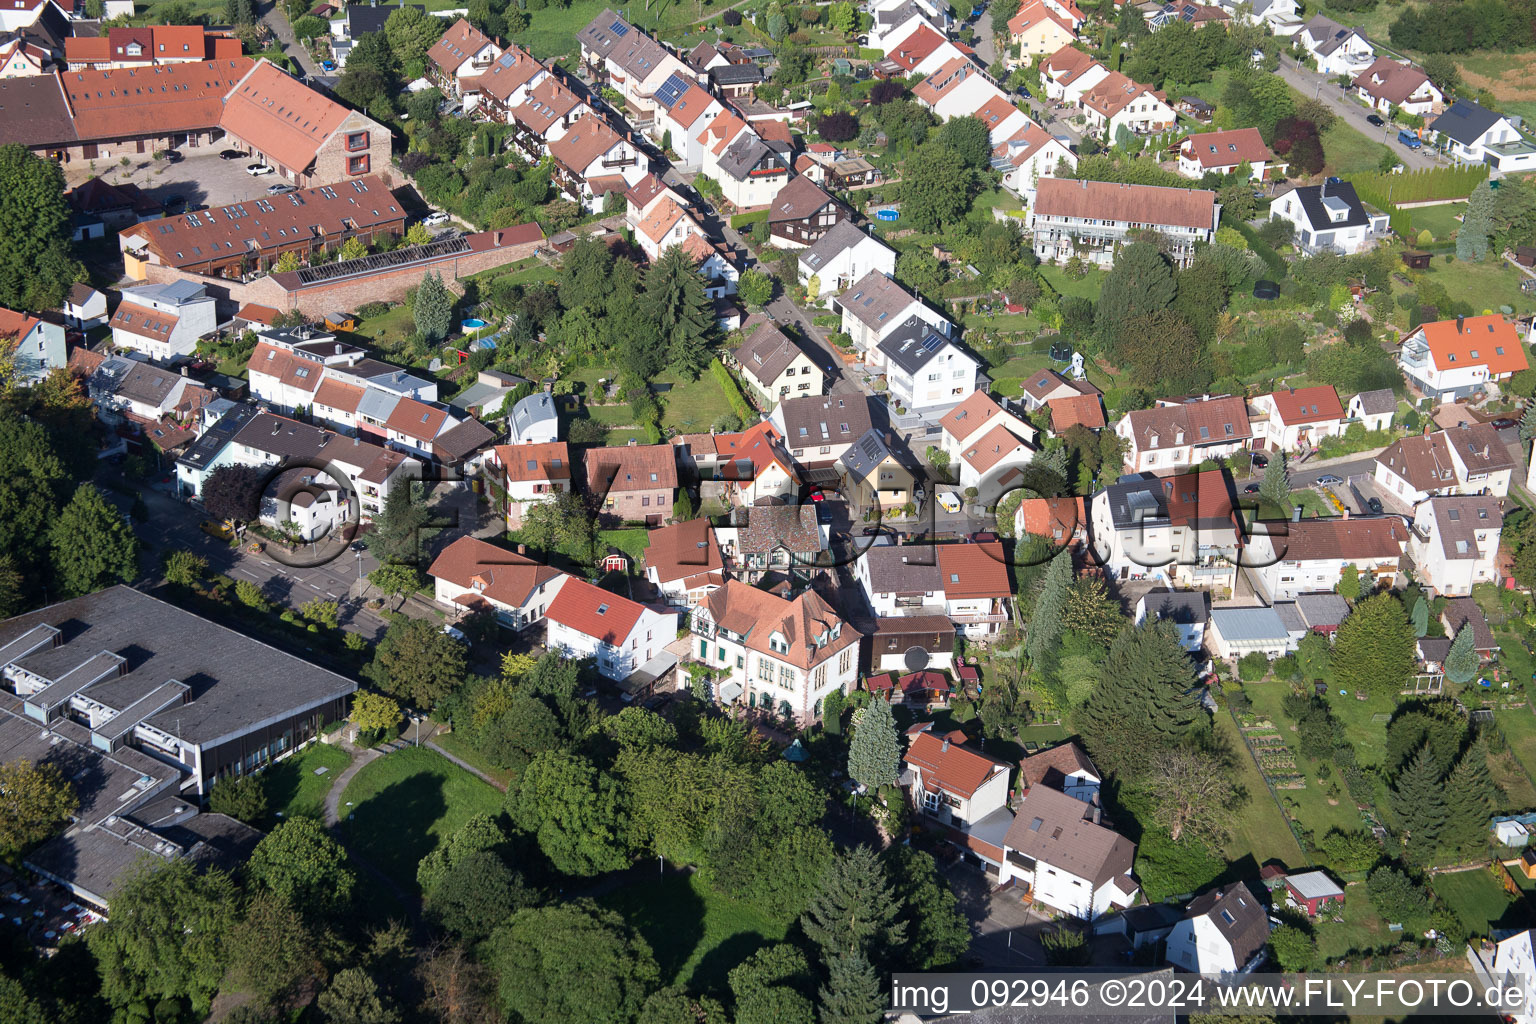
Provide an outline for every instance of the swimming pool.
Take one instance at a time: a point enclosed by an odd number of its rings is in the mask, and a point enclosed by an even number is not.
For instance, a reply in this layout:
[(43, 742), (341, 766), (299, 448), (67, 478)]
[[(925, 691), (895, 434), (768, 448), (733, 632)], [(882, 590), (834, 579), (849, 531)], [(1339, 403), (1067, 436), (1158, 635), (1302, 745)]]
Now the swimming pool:
[(471, 318), (461, 321), (461, 329), (470, 331), (477, 330), (489, 326), (487, 322), (478, 318)]

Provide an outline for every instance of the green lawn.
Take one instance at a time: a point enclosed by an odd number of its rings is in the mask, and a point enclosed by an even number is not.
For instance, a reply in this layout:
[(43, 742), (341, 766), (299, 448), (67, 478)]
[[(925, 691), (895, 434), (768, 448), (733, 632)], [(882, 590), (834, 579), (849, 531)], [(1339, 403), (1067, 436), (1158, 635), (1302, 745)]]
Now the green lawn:
[(416, 888), (416, 869), (421, 859), (475, 814), (494, 814), (500, 810), (503, 798), (499, 791), (427, 748), (407, 748), (378, 759), (362, 768), (342, 794), (340, 810), (346, 835), (364, 857), (409, 892)]
[(1530, 779), (1536, 779), (1536, 717), (1528, 706), (1524, 708), (1495, 711), (1495, 721), (1508, 742), (1510, 750), (1521, 765)]
[[(1268, 719), (1293, 753), (1298, 768), (1305, 777), (1306, 785), (1304, 789), (1279, 789), (1278, 795), (1287, 812), (1298, 824), (1319, 839), (1331, 828), (1350, 830), (1361, 828), (1364, 823), (1356, 804), (1336, 772), (1332, 772), (1327, 780), (1320, 780), (1315, 762), (1308, 761), (1300, 752), (1297, 734), (1292, 729), (1293, 723), (1282, 711), (1282, 701), (1289, 689), (1289, 684), (1273, 680), (1244, 687), (1257, 716)], [(1385, 744), (1385, 723), (1369, 723), (1371, 712), (1391, 712), (1391, 706), (1380, 700), (1360, 702), (1352, 698), (1330, 702), (1336, 713), (1345, 723), (1352, 742), (1362, 765), (1369, 764)], [(1380, 731), (1375, 743), (1361, 742), (1361, 734), (1374, 724)], [(1359, 724), (1357, 711), (1345, 704), (1357, 705), (1365, 710), (1365, 725)]]
[(505, 786), (510, 783), (512, 776), (510, 771), (497, 768), (485, 761), (482, 755), (457, 732), (444, 732), (434, 737), (432, 741), (445, 750), (478, 769)]
[(269, 767), (260, 776), (269, 811), (268, 827), (286, 818), (305, 816), (319, 818), (323, 816), (325, 799), (335, 779), (350, 764), (350, 756), (341, 748), (322, 743), (313, 743), (303, 751)]
[(1272, 798), (1256, 765), (1245, 749), (1238, 729), (1230, 714), (1223, 710), (1214, 715), (1217, 735), (1231, 745), (1239, 767), (1238, 782), (1248, 792), (1249, 800), (1232, 818), (1233, 838), (1225, 851), (1229, 860), (1238, 860), (1250, 854), (1257, 865), (1262, 866), (1272, 861), (1278, 861), (1290, 869), (1298, 869), (1308, 864), (1281, 811)]
[(1042, 264), (1039, 269), (1041, 274), (1058, 293), (1065, 296), (1075, 296), (1084, 297), (1097, 302), (1106, 272), (1096, 268), (1089, 269), (1081, 278), (1074, 279), (1068, 276), (1063, 268), (1054, 264)]
[(1017, 195), (1003, 188), (994, 188), (981, 193), (973, 204), (974, 208), (981, 208), (985, 209), (998, 208), (1005, 210), (1022, 210), (1024, 206), (1022, 201)]
[(558, 277), (558, 273), (552, 268), (536, 257), (530, 258), (473, 275), (467, 279), (475, 281), (481, 286), (481, 295), (485, 295), (485, 288), (490, 282), (505, 280), (510, 283), (526, 285), (543, 282), (554, 282)]
[[(1325, 160), (1325, 174), (1339, 175), (1380, 170), (1382, 154), (1392, 152), (1378, 140), (1362, 134), (1341, 116), (1322, 138)], [(1291, 90), (1296, 97), (1300, 98), (1301, 94)]]
[[(1481, 263), (1454, 261), (1447, 264), (1440, 255), (1432, 260), (1430, 269), (1423, 272), (1444, 287), (1451, 300), (1465, 300), (1476, 311), (1495, 311), (1502, 305), (1510, 305), (1518, 315), (1536, 311), (1536, 295), (1520, 291), (1521, 274), (1513, 267), (1501, 260), (1490, 259)], [(1394, 278), (1392, 284), (1394, 296), (1409, 290)]]
[(1341, 915), (1343, 923), (1332, 922), (1331, 917), (1314, 919), (1314, 926), (1320, 955), (1325, 962), (1335, 960), (1353, 952), (1366, 952), (1395, 944), (1399, 935), (1390, 931), (1370, 902), (1365, 883), (1356, 882), (1345, 885), (1345, 903)]
[(1417, 208), (1410, 211), (1415, 234), (1423, 230), (1429, 230), (1437, 242), (1449, 241), (1460, 226), (1460, 222), (1456, 218), (1462, 214), (1466, 206), (1464, 202)]
[(1495, 925), (1514, 926), (1514, 922), (1506, 919), (1516, 907), (1497, 881), (1487, 869), (1479, 868), (1475, 870), (1435, 875), (1432, 881), (1432, 888), (1445, 902), (1457, 912), (1473, 936), (1488, 936)]
[(401, 342), (415, 330), (411, 311), (402, 302), (377, 317), (359, 321), (353, 333), (364, 339), (380, 344), (387, 342)]
[[(537, 59), (576, 52), (575, 34), (610, 5), (604, 0), (575, 0), (568, 7), (548, 6), (541, 10), (530, 12), (530, 27), (514, 39), (530, 50)], [(689, 49), (703, 38), (714, 39), (713, 29), (705, 35), (687, 32), (690, 26), (711, 15), (698, 0), (679, 2), (663, 0), (647, 9), (633, 5), (623, 13), (630, 22), (667, 41), (685, 44)], [(459, 0), (428, 0), (427, 10), (451, 9)], [(714, 14), (723, 13), (724, 4)]]
[(785, 927), (772, 921), (750, 906), (716, 894), (694, 874), (671, 874), (665, 877), (637, 883), (600, 897), (598, 902), (622, 914), (648, 941), (656, 957), (664, 983), (681, 985), (694, 992), (722, 995), (726, 993), (726, 976), (729, 970), (764, 945), (784, 939)]
[(657, 382), (673, 384), (672, 389), (660, 396), (663, 407), (663, 429), (672, 428), (684, 433), (707, 432), (714, 423), (732, 411), (728, 398), (713, 374), (706, 370), (696, 381), (683, 383), (673, 371), (664, 372), (656, 378)]
[(621, 529), (598, 530), (598, 544), (605, 550), (607, 546), (613, 546), (627, 554), (635, 564), (642, 560), (649, 544), (649, 531), (641, 526)]

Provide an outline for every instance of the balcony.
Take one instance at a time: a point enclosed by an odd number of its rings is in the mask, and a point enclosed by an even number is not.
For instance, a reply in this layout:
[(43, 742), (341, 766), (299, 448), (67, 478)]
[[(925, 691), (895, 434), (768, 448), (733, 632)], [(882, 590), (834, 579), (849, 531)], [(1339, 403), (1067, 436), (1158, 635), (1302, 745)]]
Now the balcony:
[(1008, 622), (1011, 617), (1004, 613), (988, 613), (986, 614), (956, 614), (948, 616), (952, 622), (958, 625), (991, 624)]

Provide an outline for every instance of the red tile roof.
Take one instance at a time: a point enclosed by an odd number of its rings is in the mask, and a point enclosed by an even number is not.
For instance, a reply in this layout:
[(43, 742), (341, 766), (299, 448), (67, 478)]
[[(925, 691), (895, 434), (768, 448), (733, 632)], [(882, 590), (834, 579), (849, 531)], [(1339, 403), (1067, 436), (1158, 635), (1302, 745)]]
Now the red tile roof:
[(1344, 419), (1344, 409), (1333, 386), (1316, 386), (1272, 392), (1268, 396), (1274, 403), (1281, 421), (1288, 425), (1308, 424)]
[(1215, 221), (1215, 193), (1211, 191), (1105, 182), (1052, 178), (1041, 178), (1037, 185), (1036, 215), (1116, 221), (1197, 228), (1211, 228)]
[[(730, 580), (707, 597), (705, 607), (716, 624), (744, 637), (744, 647), (805, 669), (820, 664), (860, 641), (860, 634), (842, 620), (820, 595), (811, 590), (805, 591), (792, 601), (736, 580)], [(775, 650), (770, 644), (770, 637), (775, 631), (782, 636), (788, 648)], [(823, 638), (823, 646), (816, 647), (817, 638)], [(834, 640), (831, 635), (835, 627), (838, 634)]]
[(980, 437), (966, 444), (960, 454), (960, 459), (972, 466), (979, 474), (984, 474), (1025, 446), (1004, 426), (999, 424)]
[(678, 480), (674, 450), (670, 444), (608, 447), (590, 449), (584, 454), (588, 490), (594, 495), (676, 488)]
[(9, 338), (19, 341), (24, 339), (40, 321), (36, 318), (26, 314), (0, 307), (0, 338)]
[(1100, 394), (1085, 394), (1075, 396), (1053, 399), (1047, 403), (1051, 411), (1051, 431), (1058, 434), (1077, 424), (1092, 429), (1103, 429), (1107, 424)]
[(914, 31), (905, 38), (887, 50), (887, 58), (909, 72), (929, 56), (945, 41), (945, 37), (941, 35), (926, 22), (920, 22)]
[(364, 388), (332, 379), (324, 379), (314, 395), (313, 404), (342, 412), (351, 413), (355, 412), (361, 399), (365, 392)]
[(584, 176), (589, 166), (622, 142), (621, 138), (607, 123), (596, 117), (588, 117), (578, 121), (563, 137), (549, 144), (549, 152), (552, 157), (574, 174)]
[(1026, 787), (1045, 782), (1059, 789), (1061, 779), (1081, 770), (1099, 780), (1100, 775), (1085, 751), (1075, 743), (1069, 741), (1027, 757), (1020, 762), (1021, 778)]
[(1257, 128), (1248, 127), (1226, 131), (1192, 134), (1181, 144), (1181, 151), (1193, 158), (1205, 169), (1233, 166), (1245, 161), (1254, 164), (1273, 161), (1275, 157), (1264, 142)]
[(252, 323), (259, 323), (270, 326), (281, 313), (275, 308), (253, 303), (246, 303), (239, 308), (234, 318)]
[(323, 364), (308, 359), (304, 359), (287, 350), (259, 341), (247, 364), (248, 373), (259, 373), (278, 378), (282, 383), (305, 391), (314, 392), (320, 385), (323, 375)]
[(1075, 532), (1086, 529), (1088, 520), (1085, 499), (1081, 497), (1061, 497), (1057, 498), (1029, 498), (1022, 501), (1019, 507), (1023, 514), (1023, 532), (1063, 542), (1070, 539)]
[(510, 46), (480, 78), (479, 87), (485, 94), (505, 104), (516, 90), (547, 69), (527, 52), (516, 46)]
[(499, 445), (494, 448), (495, 457), (503, 466), (509, 482), (537, 482), (559, 480), (569, 480), (571, 476), (571, 461), (566, 442), (554, 442), (514, 445)]
[(460, 17), (427, 52), (427, 59), (443, 73), (450, 75), (456, 73), (459, 67), (492, 42), (465, 18)]
[(663, 584), (723, 570), (723, 561), (716, 536), (707, 519), (692, 519), (649, 532), (645, 561), (647, 568), (655, 570), (659, 582)]
[(393, 408), (386, 423), (386, 427), (419, 441), (427, 442), (436, 438), (441, 431), (448, 417), (446, 407), (431, 405), (412, 398), (401, 398)]
[(904, 761), (921, 771), (925, 784), (935, 784), (944, 791), (969, 798), (989, 779), (1000, 772), (1006, 774), (1008, 766), (962, 745), (967, 738), (962, 730), (955, 730), (943, 736), (936, 735), (931, 731), (926, 730), (913, 735)]
[(114, 330), (119, 329), (131, 334), (163, 341), (168, 340), (171, 332), (179, 321), (178, 315), (169, 313), (123, 300), (111, 316), (110, 325)]
[(222, 98), (254, 67), (251, 59), (242, 57), (228, 60), (189, 62), (133, 69), (67, 71), (59, 76), (79, 140), (84, 141), (139, 135), (165, 135), (206, 130), (219, 126), (225, 111)]
[(577, 577), (569, 577), (545, 612), (547, 619), (611, 645), (617, 645), (627, 638), (645, 610), (643, 605), (601, 589)]
[(1031, 27), (1046, 21), (1053, 22), (1070, 35), (1076, 36), (1074, 24), (1046, 6), (1041, 0), (1036, 0), (1021, 8), (1009, 21), (1007, 26), (1010, 33), (1016, 36), (1021, 34)]
[(1489, 373), (1495, 375), (1519, 372), (1529, 367), (1528, 357), (1515, 326), (1498, 313), (1422, 324), (1417, 333), (1422, 332), (1434, 358), (1434, 364), (1442, 372), (1453, 367), (1486, 366)]
[(671, 120), (685, 128), (691, 128), (695, 121), (716, 102), (712, 96), (699, 85), (694, 84), (675, 102), (668, 112)]
[(943, 416), (940, 422), (943, 430), (960, 441), (964, 441), (983, 427), (995, 422), (1000, 422), (1006, 414), (985, 391), (976, 391)]
[(1001, 543), (979, 543), (940, 544), (935, 546), (940, 572), (940, 579), (947, 600), (992, 597), (1007, 597), (1011, 593), (1009, 572)]
[(538, 586), (563, 576), (558, 570), (474, 537), (461, 536), (440, 553), (429, 569), (429, 575), (472, 590), (504, 605), (520, 607)]
[(263, 58), (228, 95), (219, 125), (268, 157), (293, 170), (304, 171), (314, 162), (317, 151), (351, 113), (348, 109), (306, 86)]

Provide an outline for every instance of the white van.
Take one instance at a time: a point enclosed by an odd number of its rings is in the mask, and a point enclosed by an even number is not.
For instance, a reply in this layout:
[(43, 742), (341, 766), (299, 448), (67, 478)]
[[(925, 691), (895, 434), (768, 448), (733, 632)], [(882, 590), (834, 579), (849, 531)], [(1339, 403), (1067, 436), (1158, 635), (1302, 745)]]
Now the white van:
[(938, 491), (935, 496), (938, 503), (945, 511), (953, 514), (960, 512), (962, 506), (960, 501), (954, 492), (948, 491)]

